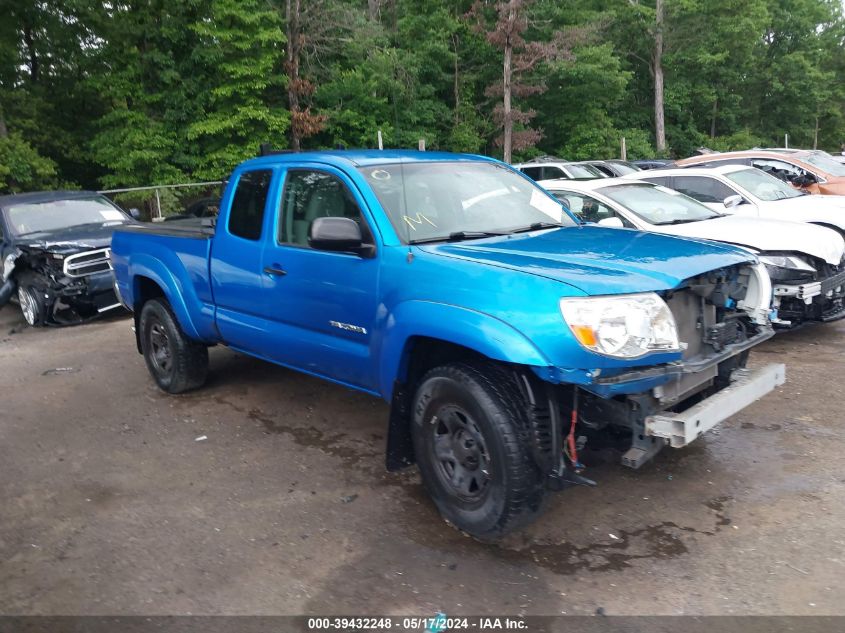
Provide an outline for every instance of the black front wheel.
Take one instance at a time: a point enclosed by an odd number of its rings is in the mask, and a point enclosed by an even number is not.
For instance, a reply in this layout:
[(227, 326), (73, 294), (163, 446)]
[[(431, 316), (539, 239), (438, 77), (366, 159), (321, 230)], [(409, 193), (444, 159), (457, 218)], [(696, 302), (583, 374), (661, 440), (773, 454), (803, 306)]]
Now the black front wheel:
[(184, 333), (166, 301), (157, 299), (146, 302), (142, 308), (139, 320), (141, 347), (148, 369), (160, 388), (168, 393), (177, 394), (199, 387), (205, 383), (208, 371), (208, 351), (205, 345), (187, 337)]
[(543, 494), (542, 478), (532, 459), (526, 429), (524, 405), (506, 373), (494, 365), (450, 364), (430, 370), (421, 380), (414, 399), (412, 433), (416, 457), (424, 483), (441, 514), (458, 528), (481, 540), (493, 540), (531, 520), (540, 511)]

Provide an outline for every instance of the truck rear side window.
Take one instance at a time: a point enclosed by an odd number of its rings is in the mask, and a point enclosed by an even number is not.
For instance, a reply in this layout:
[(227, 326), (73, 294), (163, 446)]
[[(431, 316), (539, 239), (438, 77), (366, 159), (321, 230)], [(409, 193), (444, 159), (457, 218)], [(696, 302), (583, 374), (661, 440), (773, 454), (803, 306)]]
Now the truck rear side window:
[(259, 240), (261, 236), (265, 207), (272, 175), (272, 170), (258, 170), (242, 173), (238, 181), (233, 198), (229, 215), (228, 229), (231, 234), (248, 240)]

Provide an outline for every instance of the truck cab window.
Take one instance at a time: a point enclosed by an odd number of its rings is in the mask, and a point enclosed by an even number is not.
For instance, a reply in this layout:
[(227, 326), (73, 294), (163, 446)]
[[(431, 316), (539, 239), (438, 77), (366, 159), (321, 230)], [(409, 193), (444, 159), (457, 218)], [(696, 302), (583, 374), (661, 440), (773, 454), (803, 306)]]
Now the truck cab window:
[(265, 207), (272, 175), (272, 170), (257, 170), (242, 173), (238, 181), (231, 205), (228, 224), (228, 229), (231, 234), (249, 240), (259, 240), (261, 236)]
[(280, 216), (278, 240), (279, 244), (291, 244), (308, 248), (309, 227), (314, 220), (320, 217), (345, 217), (355, 220), (360, 226), (365, 242), (372, 242), (368, 227), (353, 196), (347, 187), (336, 177), (328, 173), (311, 170), (290, 170), (287, 176), (279, 210)]

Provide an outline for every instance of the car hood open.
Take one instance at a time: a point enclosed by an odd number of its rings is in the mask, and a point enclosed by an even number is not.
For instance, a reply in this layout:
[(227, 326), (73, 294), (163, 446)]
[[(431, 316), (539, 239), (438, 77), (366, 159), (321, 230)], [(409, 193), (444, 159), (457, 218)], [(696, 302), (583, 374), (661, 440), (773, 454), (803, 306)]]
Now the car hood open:
[(714, 240), (748, 247), (761, 251), (798, 252), (820, 258), (833, 265), (839, 265), (845, 252), (845, 242), (840, 235), (833, 230), (811, 224), (735, 215), (719, 217), (707, 220), (675, 225), (655, 226), (653, 230), (666, 234)]
[(453, 243), (431, 244), (419, 247), (424, 251), (512, 269), (557, 280), (577, 288), (589, 295), (604, 295), (667, 290), (680, 286), (684, 280), (708, 271), (756, 260), (753, 254), (731, 246), (623, 229), (583, 225), (572, 227)]

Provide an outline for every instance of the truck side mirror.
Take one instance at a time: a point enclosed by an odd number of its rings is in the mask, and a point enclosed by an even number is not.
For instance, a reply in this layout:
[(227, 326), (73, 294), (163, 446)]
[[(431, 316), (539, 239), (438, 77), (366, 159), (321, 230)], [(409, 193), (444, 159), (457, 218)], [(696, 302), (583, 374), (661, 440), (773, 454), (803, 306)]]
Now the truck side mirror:
[(319, 250), (339, 252), (351, 252), (370, 257), (374, 250), (372, 245), (364, 245), (361, 229), (358, 223), (350, 218), (342, 217), (320, 217), (312, 221), (309, 227), (308, 243), (310, 247)]
[(624, 225), (621, 219), (615, 216), (601, 219), (597, 224), (602, 226), (616, 228), (624, 228)]
[(136, 220), (140, 220), (141, 216), (139, 209), (135, 208), (131, 208), (127, 211), (131, 217)]
[(733, 195), (725, 198), (723, 203), (726, 208), (733, 208), (743, 203), (743, 198), (739, 195)]

